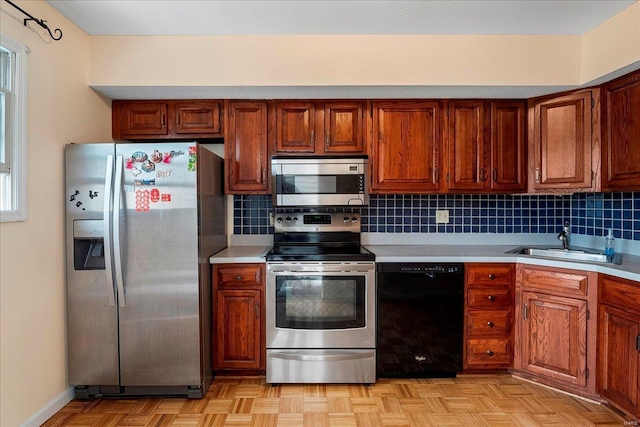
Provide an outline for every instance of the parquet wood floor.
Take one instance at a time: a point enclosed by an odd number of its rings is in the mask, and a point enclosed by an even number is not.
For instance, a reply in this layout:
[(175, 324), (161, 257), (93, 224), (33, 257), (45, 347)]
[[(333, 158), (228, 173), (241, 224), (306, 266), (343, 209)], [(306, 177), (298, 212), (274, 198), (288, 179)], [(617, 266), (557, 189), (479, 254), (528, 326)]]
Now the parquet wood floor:
[(375, 385), (284, 385), (272, 386), (265, 383), (264, 377), (217, 377), (203, 399), (193, 400), (178, 398), (73, 400), (45, 423), (46, 427), (69, 426), (113, 427), (126, 426), (220, 426), (285, 427), (358, 427), (389, 426), (399, 427), (450, 426), (484, 426), (491, 427), (514, 426), (625, 426), (625, 420), (606, 407), (570, 396), (505, 375), (463, 376), (447, 379), (415, 379), (379, 380)]

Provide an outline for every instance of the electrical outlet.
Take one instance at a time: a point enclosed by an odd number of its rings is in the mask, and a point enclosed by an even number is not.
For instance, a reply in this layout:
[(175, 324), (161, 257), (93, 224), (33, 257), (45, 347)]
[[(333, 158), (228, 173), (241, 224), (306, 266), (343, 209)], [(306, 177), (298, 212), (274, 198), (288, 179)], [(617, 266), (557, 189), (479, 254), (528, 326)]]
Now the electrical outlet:
[(436, 211), (436, 223), (445, 223), (443, 224), (449, 223), (449, 211), (447, 210), (440, 210)]
[(275, 217), (274, 213), (270, 213), (269, 218), (269, 224), (270, 226), (274, 226), (275, 219), (273, 218)]

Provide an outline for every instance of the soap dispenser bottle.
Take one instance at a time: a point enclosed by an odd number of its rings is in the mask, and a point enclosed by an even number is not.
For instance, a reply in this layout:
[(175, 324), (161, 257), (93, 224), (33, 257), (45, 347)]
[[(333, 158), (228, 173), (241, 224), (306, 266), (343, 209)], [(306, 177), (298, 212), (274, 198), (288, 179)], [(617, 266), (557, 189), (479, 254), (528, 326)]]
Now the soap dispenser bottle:
[(609, 257), (613, 257), (615, 252), (614, 247), (614, 238), (611, 227), (610, 229), (609, 227), (608, 232), (608, 233), (605, 238), (605, 247), (604, 251), (605, 255)]

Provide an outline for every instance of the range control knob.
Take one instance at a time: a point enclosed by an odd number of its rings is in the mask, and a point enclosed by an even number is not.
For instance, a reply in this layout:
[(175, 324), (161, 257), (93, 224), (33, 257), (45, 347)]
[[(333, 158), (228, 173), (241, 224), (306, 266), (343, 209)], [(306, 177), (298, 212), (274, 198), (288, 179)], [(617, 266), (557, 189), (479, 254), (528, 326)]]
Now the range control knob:
[(281, 224), (283, 220), (282, 217), (277, 217), (276, 220), (277, 223), (280, 224)]
[(296, 217), (294, 217), (293, 220), (292, 219), (294, 225), (297, 224), (298, 218)]
[(290, 217), (286, 217), (285, 220), (285, 224), (288, 225), (291, 223), (291, 219)]
[(351, 220), (352, 224), (356, 224), (358, 222), (358, 218), (354, 217), (352, 217)]
[(346, 224), (350, 223), (349, 222), (349, 217), (345, 216), (343, 219), (343, 222)]

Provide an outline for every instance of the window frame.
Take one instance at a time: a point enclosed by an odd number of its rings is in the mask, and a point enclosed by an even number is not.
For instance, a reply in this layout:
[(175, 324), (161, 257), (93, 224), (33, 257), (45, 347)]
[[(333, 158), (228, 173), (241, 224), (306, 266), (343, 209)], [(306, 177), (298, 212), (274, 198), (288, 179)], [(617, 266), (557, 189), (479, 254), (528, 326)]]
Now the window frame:
[(12, 108), (5, 117), (5, 136), (9, 142), (9, 153), (11, 169), (10, 173), (11, 199), (10, 209), (0, 210), (0, 222), (27, 221), (27, 164), (26, 160), (27, 150), (27, 62), (27, 56), (30, 51), (27, 46), (9, 37), (3, 33), (0, 33), (0, 45), (14, 54), (16, 60), (12, 60), (13, 74), (12, 100), (5, 100), (7, 105), (11, 102)]

